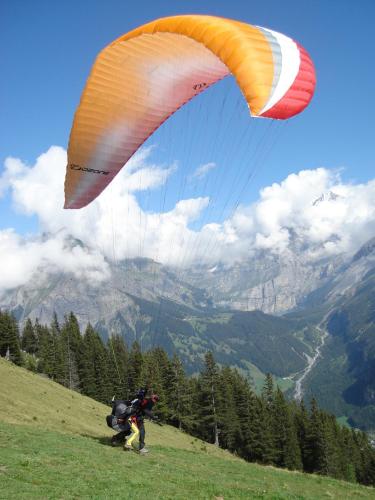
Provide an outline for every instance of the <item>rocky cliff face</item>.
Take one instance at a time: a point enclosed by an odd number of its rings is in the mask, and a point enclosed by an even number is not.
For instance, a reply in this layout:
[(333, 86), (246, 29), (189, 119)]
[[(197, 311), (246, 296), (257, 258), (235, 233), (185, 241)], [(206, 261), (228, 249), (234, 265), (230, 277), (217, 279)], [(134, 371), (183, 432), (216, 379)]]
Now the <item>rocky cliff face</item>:
[(156, 313), (159, 306), (161, 296), (168, 300), (194, 309), (208, 306), (209, 302), (205, 292), (181, 281), (176, 274), (154, 262), (146, 259), (133, 259), (111, 265), (111, 277), (105, 281), (92, 283), (84, 279), (78, 279), (70, 275), (62, 274), (47, 274), (38, 272), (28, 284), (15, 290), (10, 291), (1, 298), (0, 307), (12, 310), (22, 322), (29, 317), (34, 320), (38, 318), (41, 323), (49, 323), (55, 311), (60, 320), (72, 310), (83, 328), (89, 321), (93, 326), (100, 322), (109, 334), (114, 323), (119, 314), (129, 330), (135, 330), (136, 323), (140, 318), (140, 310), (135, 298), (142, 299), (154, 304)]
[(119, 312), (130, 329), (134, 329), (140, 313), (134, 298), (138, 298), (155, 304), (156, 311), (161, 298), (195, 309), (215, 308), (245, 311), (260, 310), (265, 313), (280, 314), (296, 309), (310, 293), (335, 279), (342, 262), (342, 257), (314, 262), (299, 258), (297, 254), (289, 251), (279, 255), (263, 252), (245, 262), (226, 267), (219, 264), (213, 268), (197, 267), (183, 271), (166, 267), (147, 259), (135, 259), (110, 264), (111, 275), (109, 279), (98, 283), (81, 279), (65, 274), (48, 274), (38, 271), (27, 285), (8, 292), (0, 299), (0, 306), (14, 311), (22, 321), (28, 317), (44, 322), (49, 322), (54, 312), (61, 318), (71, 311), (75, 312), (81, 324), (103, 322), (108, 331), (115, 317)]
[(323, 286), (333, 279), (345, 260), (343, 256), (335, 257), (330, 259), (310, 260), (305, 256), (301, 257), (297, 252), (287, 250), (278, 255), (267, 252), (260, 252), (247, 262), (236, 264), (230, 267), (216, 266), (212, 268), (197, 267), (183, 273), (184, 280), (196, 286), (203, 287), (216, 306), (246, 311), (259, 310), (271, 314), (281, 314), (292, 310), (298, 307), (312, 291)]
[(354, 290), (354, 285), (360, 282), (367, 272), (375, 266), (375, 237), (352, 257), (343, 255), (318, 260), (309, 258), (297, 245), (279, 254), (263, 251), (253, 255), (247, 261), (228, 266), (220, 264), (213, 267), (197, 266), (184, 270), (169, 268), (148, 259), (135, 259), (109, 264), (111, 273), (109, 279), (99, 282), (91, 282), (66, 274), (48, 274), (38, 270), (32, 280), (25, 286), (9, 291), (0, 298), (0, 307), (10, 308), (22, 319), (29, 317), (45, 322), (50, 320), (55, 310), (60, 318), (73, 309), (83, 324), (89, 321), (94, 324), (100, 320), (108, 323), (119, 311), (132, 328), (137, 320), (137, 308), (134, 297), (159, 305), (161, 298), (195, 309), (215, 308), (245, 311), (260, 310), (265, 313), (278, 315), (314, 305), (323, 301), (332, 303)]
[(349, 256), (339, 256), (317, 260), (312, 259), (298, 249), (298, 245), (279, 254), (263, 251), (251, 256), (249, 260), (229, 266), (217, 265), (213, 267), (197, 266), (184, 270), (169, 268), (148, 259), (135, 259), (109, 264), (111, 272), (110, 278), (99, 283), (76, 278), (67, 274), (47, 274), (39, 270), (27, 285), (8, 292), (0, 300), (0, 306), (12, 309), (22, 319), (29, 317), (45, 322), (49, 321), (55, 310), (60, 318), (71, 310), (75, 311), (82, 324), (90, 320), (94, 324), (100, 320), (108, 323), (117, 312), (121, 312), (132, 328), (137, 320), (137, 308), (132, 297), (140, 298), (156, 304), (163, 298), (193, 308), (213, 307), (243, 311), (259, 310), (269, 314), (282, 314), (324, 299), (334, 301), (348, 291), (375, 263), (375, 239), (368, 242), (353, 258)]

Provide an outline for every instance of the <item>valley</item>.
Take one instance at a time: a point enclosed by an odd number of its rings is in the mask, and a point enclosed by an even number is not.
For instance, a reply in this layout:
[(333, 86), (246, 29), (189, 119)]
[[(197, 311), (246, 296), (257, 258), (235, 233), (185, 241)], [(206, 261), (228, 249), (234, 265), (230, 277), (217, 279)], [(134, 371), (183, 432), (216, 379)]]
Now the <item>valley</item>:
[[(321, 405), (360, 428), (371, 429), (375, 409), (373, 384), (375, 356), (374, 345), (375, 243), (373, 238), (352, 256), (338, 256), (320, 261), (306, 261), (298, 254), (298, 247), (278, 256), (268, 252), (259, 253), (253, 260), (228, 267), (218, 265), (214, 268), (195, 267), (189, 270), (179, 270), (164, 266), (149, 259), (130, 259), (110, 264), (111, 277), (99, 283), (91, 282), (68, 274), (38, 273), (28, 284), (3, 294), (0, 301), (0, 308), (11, 310), (22, 325), (27, 318), (48, 324), (55, 313), (61, 321), (72, 310), (75, 314), (83, 330), (89, 321), (105, 340), (114, 334), (121, 334), (128, 344), (137, 341), (143, 350), (161, 345), (171, 356), (175, 351), (180, 356), (188, 373), (193, 374), (201, 368), (204, 355), (210, 349), (219, 363), (235, 367), (249, 378), (256, 390), (260, 390), (266, 373), (272, 373), (280, 386), (290, 397), (310, 399), (314, 395)], [(254, 297), (262, 297), (262, 302), (255, 301)], [(73, 246), (82, 242), (70, 241)], [(290, 299), (284, 302), (283, 294)]]

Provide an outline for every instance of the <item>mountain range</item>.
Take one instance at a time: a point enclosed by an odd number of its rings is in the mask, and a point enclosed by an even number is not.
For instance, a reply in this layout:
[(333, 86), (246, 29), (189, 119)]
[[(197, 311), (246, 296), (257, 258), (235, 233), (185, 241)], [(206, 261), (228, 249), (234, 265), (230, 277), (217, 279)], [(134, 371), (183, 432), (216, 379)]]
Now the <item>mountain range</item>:
[[(260, 251), (246, 261), (227, 266), (219, 263), (215, 266), (194, 266), (182, 270), (166, 266), (148, 259), (138, 258), (109, 263), (111, 277), (98, 283), (66, 274), (38, 270), (27, 284), (4, 293), (0, 299), (0, 307), (10, 309), (21, 322), (29, 318), (49, 323), (55, 311), (61, 321), (69, 311), (74, 311), (83, 329), (89, 321), (106, 338), (113, 334), (122, 334), (129, 344), (137, 339), (143, 349), (161, 344), (169, 353), (178, 352), (188, 372), (193, 373), (200, 369), (205, 351), (212, 350), (218, 362), (235, 366), (252, 380), (258, 390), (266, 372), (275, 374), (281, 387), (293, 396), (296, 383), (300, 384), (306, 399), (314, 394), (321, 405), (355, 426), (367, 429), (375, 429), (375, 238), (371, 239), (355, 254), (312, 259), (300, 249), (297, 236), (291, 246), (283, 252)], [(81, 241), (71, 240), (70, 246), (82, 245)]]

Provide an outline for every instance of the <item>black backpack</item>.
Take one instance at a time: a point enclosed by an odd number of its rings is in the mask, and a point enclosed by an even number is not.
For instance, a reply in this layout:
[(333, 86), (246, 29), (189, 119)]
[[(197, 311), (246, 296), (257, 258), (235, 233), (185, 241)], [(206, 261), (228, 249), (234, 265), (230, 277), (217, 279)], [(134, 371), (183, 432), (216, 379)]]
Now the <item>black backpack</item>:
[(106, 416), (106, 420), (108, 427), (117, 430), (122, 430), (118, 426), (117, 418), (120, 417), (123, 419), (127, 419), (133, 413), (133, 409), (130, 401), (122, 400), (112, 400), (111, 405), (112, 403), (112, 410), (111, 415)]
[(130, 401), (122, 400), (116, 400), (112, 401), (112, 413), (111, 413), (113, 416), (125, 418), (131, 415), (132, 410)]

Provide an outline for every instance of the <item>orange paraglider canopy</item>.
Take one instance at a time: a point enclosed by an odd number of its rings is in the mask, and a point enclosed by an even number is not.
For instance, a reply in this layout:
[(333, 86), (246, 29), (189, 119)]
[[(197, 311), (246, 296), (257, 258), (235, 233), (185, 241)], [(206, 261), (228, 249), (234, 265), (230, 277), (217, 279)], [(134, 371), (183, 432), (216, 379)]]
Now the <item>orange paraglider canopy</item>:
[(234, 76), (247, 102), (252, 115), (278, 119), (286, 119), (300, 112), (307, 106), (313, 95), (315, 84), (315, 74), (313, 65), (306, 51), (290, 38), (274, 31), (232, 20), (210, 16), (188, 15), (160, 19), (139, 27), (117, 39), (100, 52), (92, 69), (75, 115), (68, 148), (68, 161), (65, 185), (65, 208), (83, 208), (99, 195), (147, 138), (172, 114), (185, 103), (228, 74)]

